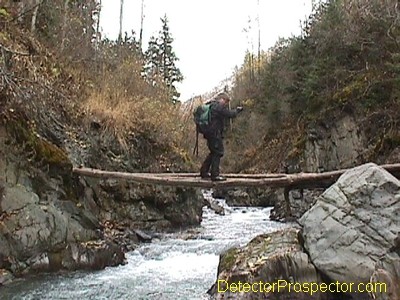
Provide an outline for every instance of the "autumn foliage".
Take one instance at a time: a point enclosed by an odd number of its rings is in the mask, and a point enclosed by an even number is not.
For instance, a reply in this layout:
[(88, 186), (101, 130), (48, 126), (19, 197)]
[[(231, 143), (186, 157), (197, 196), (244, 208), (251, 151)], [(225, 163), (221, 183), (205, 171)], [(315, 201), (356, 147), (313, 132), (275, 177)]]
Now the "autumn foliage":
[[(366, 133), (369, 145), (375, 145), (367, 159), (374, 160), (385, 155), (400, 145), (400, 138), (398, 128), (400, 120), (399, 110), (400, 100), (400, 9), (398, 1), (394, 0), (383, 1), (377, 0), (331, 0), (319, 2), (308, 19), (303, 22), (301, 35), (278, 41), (275, 46), (258, 58), (248, 53), (241, 68), (237, 70), (235, 85), (232, 92), (238, 101), (251, 103), (246, 118), (237, 120), (235, 127), (243, 130), (233, 135), (231, 153), (245, 153), (237, 158), (235, 168), (241, 169), (263, 164), (263, 168), (275, 169), (279, 167), (275, 162), (277, 156), (285, 152), (286, 159), (290, 153), (300, 155), (302, 151), (292, 151), (296, 145), (302, 144), (307, 135), (306, 131), (317, 124), (327, 124), (341, 115), (349, 114), (368, 126), (362, 126)], [(284, 161), (285, 157), (280, 157), (279, 161)], [(376, 123), (376, 115), (380, 120)], [(243, 138), (246, 143), (240, 143)], [(262, 155), (264, 160), (259, 161)]]
[[(44, 134), (48, 125), (53, 124), (55, 119), (66, 126), (65, 122), (89, 133), (95, 123), (98, 127), (105, 147), (109, 146), (129, 160), (145, 161), (139, 157), (148, 156), (160, 163), (158, 168), (162, 170), (172, 169), (173, 161), (181, 162), (179, 168), (188, 168), (184, 165), (190, 161), (189, 157), (178, 144), (182, 139), (184, 127), (180, 126), (179, 103), (175, 104), (172, 100), (171, 87), (174, 79), (166, 82), (165, 75), (158, 73), (149, 75), (144, 72), (147, 61), (134, 32), (117, 41), (101, 39), (98, 30), (99, 6), (96, 1), (57, 1), (52, 4), (46, 1), (16, 3), (12, 1), (1, 2), (0, 11), (0, 46), (4, 50), (1, 59), (10, 66), (8, 70), (1, 64), (2, 82), (6, 84), (1, 86), (2, 106), (12, 111), (16, 109), (18, 101), (24, 100), (24, 113), (28, 119), (38, 124), (34, 130), (39, 134)], [(68, 132), (73, 136), (79, 136), (78, 133)], [(47, 125), (42, 121), (48, 120)]]

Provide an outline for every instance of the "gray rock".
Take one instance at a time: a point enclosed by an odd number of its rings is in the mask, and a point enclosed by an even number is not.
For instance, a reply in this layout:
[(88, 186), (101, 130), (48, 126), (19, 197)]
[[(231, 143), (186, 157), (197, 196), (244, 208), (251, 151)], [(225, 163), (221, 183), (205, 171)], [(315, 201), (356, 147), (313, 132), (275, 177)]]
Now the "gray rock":
[(67, 232), (67, 221), (64, 215), (53, 206), (49, 205), (39, 204), (39, 199), (37, 195), (28, 191), (23, 186), (17, 185), (13, 187), (5, 189), (5, 196), (1, 204), (3, 212), (7, 216), (3, 221), (2, 227), (0, 229), (0, 233), (7, 242), (12, 247), (12, 251), (8, 251), (4, 249), (5, 253), (10, 252), (19, 259), (25, 259), (39, 254), (43, 249), (56, 247), (64, 244)]
[(263, 188), (214, 188), (212, 193), (214, 198), (221, 198), (226, 200), (226, 204), (230, 206), (249, 206), (264, 207), (273, 206), (277, 200), (280, 191), (277, 192), (277, 189), (274, 189), (267, 187)]
[(59, 262), (62, 266), (62, 267), (70, 270), (81, 269), (99, 270), (104, 268), (107, 266), (116, 266), (125, 262), (125, 257), (124, 253), (120, 247), (114, 243), (109, 241), (97, 240), (99, 241), (91, 241), (83, 243), (70, 244), (66, 249), (59, 254)]
[(134, 231), (137, 236), (138, 237), (140, 241), (147, 242), (151, 242), (152, 238), (152, 237), (141, 230), (137, 229), (134, 230)]
[[(21, 185), (5, 186), (3, 199), (0, 204), (2, 213), (2, 222), (0, 222), (0, 268), (6, 268), (17, 274), (25, 273), (31, 270), (57, 270), (64, 267), (61, 263), (65, 260), (62, 253), (71, 244), (81, 244), (80, 248), (84, 249), (86, 244), (84, 242), (98, 238), (98, 233), (94, 230), (99, 227), (93, 215), (80, 209), (70, 201), (52, 201), (55, 203), (41, 203), (38, 196)], [(75, 262), (74, 266), (90, 267), (97, 268), (107, 262), (114, 264), (112, 257), (117, 250), (110, 246), (102, 247), (89, 247), (87, 263), (82, 264)], [(120, 257), (119, 253), (116, 257)]]
[(237, 189), (238, 190), (234, 190), (230, 193), (228, 193), (226, 200), (227, 204), (228, 204), (232, 206), (250, 206), (251, 202), (250, 196), (247, 192), (243, 190)]
[(271, 212), (270, 219), (277, 221), (291, 221), (296, 220), (299, 218), (308, 210), (314, 205), (318, 197), (323, 193), (324, 189), (300, 190), (292, 190), (288, 191), (287, 198), (284, 197), (285, 193), (284, 189), (279, 189), (280, 194), (278, 196), (275, 202), (274, 207)]
[(0, 269), (0, 287), (9, 283), (11, 283), (14, 278), (14, 275), (13, 277), (12, 273), (5, 269)]
[(334, 281), (347, 282), (368, 282), (375, 269), (375, 264), (395, 246), (397, 236), (400, 231), (400, 203), (399, 199), (400, 183), (395, 177), (379, 166), (369, 163), (347, 171), (339, 178), (337, 182), (324, 192), (318, 199), (313, 207), (303, 215), (299, 221), (303, 228), (303, 234), (306, 248), (314, 265), (321, 271)]
[(10, 212), (20, 210), (31, 204), (35, 204), (39, 203), (39, 199), (38, 195), (34, 193), (28, 192), (24, 186), (20, 185), (16, 185), (12, 188), (4, 187), (4, 195), (3, 199), (0, 204), (1, 210)]
[(333, 170), (343, 168), (348, 168), (362, 160), (362, 153), (365, 152), (365, 137), (361, 129), (360, 130), (356, 120), (350, 116), (346, 115), (339, 120), (329, 125), (327, 124), (317, 126), (309, 130), (308, 138), (305, 144), (305, 149), (304, 153), (305, 165), (303, 171), (308, 172), (316, 172)]
[[(300, 284), (313, 282), (318, 283), (322, 282), (320, 277), (317, 271), (310, 261), (308, 256), (303, 250), (299, 233), (299, 229), (291, 228), (257, 236), (244, 247), (231, 249), (221, 255), (218, 270), (217, 281), (208, 292), (213, 296), (213, 299), (329, 299), (329, 293), (298, 293), (288, 290), (289, 283), (295, 283)], [(247, 283), (251, 285), (260, 282), (271, 284), (280, 282), (282, 286), (286, 284), (286, 288), (281, 288), (278, 293), (276, 284), (274, 291), (270, 290), (268, 293), (259, 292), (259, 285), (254, 286), (258, 291), (254, 292), (244, 291), (244, 284)], [(231, 288), (233, 284), (239, 285), (240, 282), (242, 285), (242, 292), (234, 291), (227, 286), (228, 283)]]

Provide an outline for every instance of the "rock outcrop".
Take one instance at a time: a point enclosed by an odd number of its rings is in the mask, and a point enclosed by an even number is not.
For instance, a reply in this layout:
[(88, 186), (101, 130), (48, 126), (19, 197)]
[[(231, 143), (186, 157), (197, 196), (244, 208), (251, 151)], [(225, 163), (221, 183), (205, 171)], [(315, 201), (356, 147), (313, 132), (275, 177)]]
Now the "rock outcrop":
[(300, 223), (303, 227), (303, 234), (306, 248), (312, 261), (317, 268), (333, 280), (356, 282), (368, 282), (375, 268), (376, 263), (396, 246), (397, 240), (400, 230), (400, 181), (382, 168), (374, 164), (370, 163), (351, 169), (341, 176), (338, 181), (321, 195), (314, 206), (301, 217)]
[[(83, 268), (92, 269), (101, 269), (108, 265), (116, 265), (124, 262), (124, 255), (120, 247), (110, 241), (100, 240), (99, 231), (100, 226), (82, 213), (73, 214), (61, 209), (62, 205), (40, 201), (38, 195), (21, 185), (5, 187), (0, 204), (0, 269), (7, 269), (17, 276), (35, 270), (49, 271), (53, 270), (66, 269), (74, 270)], [(76, 250), (71, 252), (71, 248)]]
[[(48, 139), (33, 131), (23, 119), (16, 117), (14, 121), (9, 121), (6, 126), (0, 125), (0, 285), (8, 283), (14, 278), (30, 272), (85, 269), (98, 269), (125, 263), (124, 251), (133, 250), (141, 240), (135, 230), (140, 229), (151, 232), (200, 224), (203, 200), (199, 191), (192, 189), (166, 188), (140, 185), (123, 181), (82, 178), (72, 174), (72, 157), (79, 154), (84, 161), (95, 160), (96, 151), (85, 152), (86, 147), (67, 139), (63, 131), (54, 129), (51, 123), (47, 124), (47, 132), (53, 132), (54, 140), (64, 140), (68, 145), (68, 152)], [(109, 160), (107, 166), (117, 170), (120, 161)], [(103, 156), (101, 160), (107, 161), (107, 156)], [(95, 143), (88, 148), (95, 148)]]
[(400, 181), (382, 168), (374, 164), (369, 163), (350, 170), (343, 174), (336, 183), (324, 192), (318, 199), (313, 207), (303, 215), (299, 221), (303, 228), (304, 245), (317, 269), (326, 275), (333, 281), (361, 283), (368, 283), (372, 276), (377, 280), (392, 281), (393, 295), (398, 288), (398, 275), (399, 257), (397, 252), (399, 247), (400, 221)]
[[(344, 113), (339, 117), (335, 117), (330, 120), (320, 121), (316, 124), (310, 124), (303, 134), (301, 139), (294, 143), (294, 147), (285, 159), (284, 165), (285, 167), (285, 172), (291, 173), (308, 172), (316, 172), (316, 173), (341, 169), (346, 169), (373, 160), (381, 164), (398, 162), (400, 157), (400, 151), (395, 142), (390, 142), (391, 139), (390, 134), (384, 134), (385, 130), (381, 126), (386, 123), (390, 123), (387, 119), (388, 115), (379, 113), (374, 114), (368, 118), (363, 118), (357, 117), (352, 114)], [(315, 200), (315, 195), (314, 190), (305, 190), (303, 198), (299, 202), (296, 198), (297, 192), (289, 197), (288, 203), (284, 203), (281, 198), (275, 202), (273, 216), (275, 220), (282, 220), (296, 218), (300, 216), (314, 204)], [(376, 133), (380, 132), (381, 136)]]
[(315, 126), (308, 130), (306, 142), (305, 143), (303, 172), (314, 172), (327, 171), (344, 168), (348, 168), (363, 160), (363, 155), (366, 149), (365, 144), (365, 135), (353, 117), (349, 115), (345, 115), (331, 124), (326, 123)]
[(318, 188), (310, 190), (301, 190), (303, 189), (286, 191), (282, 189), (277, 190), (276, 194), (277, 199), (273, 208), (271, 212), (270, 219), (272, 220), (285, 222), (290, 221), (296, 220), (299, 218), (315, 204), (316, 200), (324, 191), (324, 189), (316, 189)]
[(313, 282), (318, 284), (322, 281), (316, 269), (310, 261), (308, 256), (303, 250), (299, 233), (299, 229), (291, 228), (275, 232), (258, 236), (251, 241), (245, 246), (241, 248), (233, 248), (221, 255), (218, 270), (217, 281), (209, 291), (214, 299), (325, 299), (329, 299), (329, 294), (318, 292), (319, 293), (305, 292), (299, 293), (289, 289), (289, 283), (295, 283), (300, 284)]
[[(338, 181), (317, 198), (314, 205), (299, 219), (300, 229), (292, 228), (258, 236), (242, 248), (234, 248), (221, 255), (219, 264), (217, 281), (209, 291), (215, 299), (349, 299), (358, 300), (365, 299), (396, 300), (400, 299), (400, 181), (384, 169), (371, 162), (349, 170), (340, 177)], [(282, 288), (280, 293), (264, 292), (266, 293), (252, 292), (252, 283), (261, 282), (266, 283), (282, 282), (292, 283), (313, 282), (329, 288), (326, 292), (309, 294), (288, 291)], [(338, 286), (345, 283), (344, 289)], [(327, 292), (340, 291), (331, 294)], [(245, 286), (246, 282), (251, 284)]]

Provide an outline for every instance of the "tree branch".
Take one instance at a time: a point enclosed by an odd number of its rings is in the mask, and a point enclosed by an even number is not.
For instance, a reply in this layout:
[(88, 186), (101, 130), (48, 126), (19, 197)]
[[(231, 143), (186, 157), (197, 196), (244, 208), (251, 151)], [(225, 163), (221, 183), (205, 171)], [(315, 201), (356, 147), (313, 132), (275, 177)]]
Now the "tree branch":
[(16, 51), (11, 50), (3, 45), (1, 44), (0, 43), (0, 48), (7, 52), (11, 53), (12, 54), (23, 56), (30, 56), (30, 54), (28, 53)]
[(10, 22), (10, 23), (20, 18), (24, 15), (35, 9), (41, 5), (45, 0), (43, 0), (38, 3), (37, 3), (30, 8), (22, 12), (16, 16), (12, 19), (6, 22)]

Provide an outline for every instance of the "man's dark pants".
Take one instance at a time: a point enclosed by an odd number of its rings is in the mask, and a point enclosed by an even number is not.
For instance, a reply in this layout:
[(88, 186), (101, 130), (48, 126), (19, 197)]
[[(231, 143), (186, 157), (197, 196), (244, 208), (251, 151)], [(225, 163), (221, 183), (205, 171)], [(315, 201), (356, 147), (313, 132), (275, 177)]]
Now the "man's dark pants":
[(211, 178), (215, 178), (215, 177), (219, 176), (220, 161), (222, 156), (224, 155), (224, 150), (223, 141), (221, 137), (211, 136), (205, 136), (205, 137), (207, 141), (207, 145), (210, 152), (204, 161), (201, 167), (200, 172), (202, 177), (206, 177), (209, 171), (210, 171), (211, 175)]

